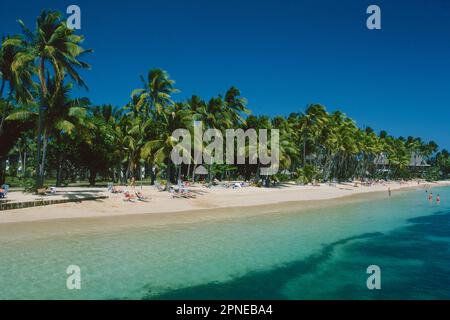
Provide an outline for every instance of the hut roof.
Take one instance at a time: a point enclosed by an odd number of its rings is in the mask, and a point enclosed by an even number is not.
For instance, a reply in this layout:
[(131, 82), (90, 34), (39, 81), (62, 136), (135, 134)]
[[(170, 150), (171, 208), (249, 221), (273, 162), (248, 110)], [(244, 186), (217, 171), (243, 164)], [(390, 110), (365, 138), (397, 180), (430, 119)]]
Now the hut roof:
[(430, 165), (426, 163), (425, 159), (421, 155), (416, 153), (412, 153), (410, 162), (409, 166), (416, 167), (429, 167)]
[(375, 157), (374, 162), (375, 165), (381, 165), (379, 166), (385, 165), (389, 165), (389, 161), (387, 155), (383, 153), (382, 153)]

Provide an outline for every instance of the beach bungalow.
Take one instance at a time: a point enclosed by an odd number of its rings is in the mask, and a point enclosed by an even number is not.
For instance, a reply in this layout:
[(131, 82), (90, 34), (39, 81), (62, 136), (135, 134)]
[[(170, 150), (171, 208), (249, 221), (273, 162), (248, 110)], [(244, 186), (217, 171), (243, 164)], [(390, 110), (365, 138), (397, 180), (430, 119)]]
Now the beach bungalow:
[(376, 171), (380, 173), (388, 173), (392, 170), (389, 169), (389, 162), (387, 154), (383, 153), (381, 153), (375, 157), (374, 162), (374, 163), (376, 167)]
[(374, 164), (377, 166), (388, 166), (389, 164), (389, 162), (387, 154), (383, 153), (380, 153), (380, 154), (376, 156), (374, 160)]
[(409, 166), (412, 167), (416, 167), (414, 168), (420, 167), (424, 168), (426, 167), (430, 167), (430, 165), (426, 163), (426, 162), (423, 156), (417, 153), (412, 153), (410, 162)]
[[(422, 174), (426, 168), (431, 166), (426, 162), (426, 161), (423, 156), (416, 152), (412, 152), (409, 164), (409, 167), (411, 170), (420, 171)], [(380, 153), (379, 155), (375, 157), (374, 162), (377, 172), (382, 173), (389, 173), (391, 172), (389, 160), (387, 154), (383, 153)]]
[[(415, 152), (414, 151), (411, 155), (410, 164), (409, 162), (409, 167), (414, 167), (412, 168), (419, 167), (430, 167), (430, 166), (425, 160), (423, 156)], [(379, 155), (375, 157), (374, 162), (374, 164), (378, 167), (384, 167), (384, 168), (389, 166), (389, 160), (387, 154), (383, 153), (380, 153)]]

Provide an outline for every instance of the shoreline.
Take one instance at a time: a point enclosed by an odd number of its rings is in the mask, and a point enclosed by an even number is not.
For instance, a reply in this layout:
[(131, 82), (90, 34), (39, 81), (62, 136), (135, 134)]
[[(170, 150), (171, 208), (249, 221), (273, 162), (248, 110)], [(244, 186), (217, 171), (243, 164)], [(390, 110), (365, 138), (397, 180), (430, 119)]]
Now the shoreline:
[(241, 216), (267, 214), (281, 209), (286, 210), (299, 210), (326, 205), (332, 200), (343, 202), (349, 201), (352, 196), (362, 196), (365, 200), (369, 194), (381, 194), (389, 189), (393, 191), (403, 191), (446, 186), (450, 186), (450, 181), (445, 181), (417, 184), (417, 180), (402, 183), (394, 182), (356, 187), (350, 184), (338, 184), (334, 186), (323, 184), (319, 186), (299, 186), (292, 184), (286, 184), (280, 187), (270, 188), (263, 188), (249, 187), (238, 189), (207, 188), (199, 186), (192, 187), (191, 191), (198, 195), (195, 199), (172, 199), (168, 192), (160, 192), (152, 187), (144, 187), (141, 192), (152, 199), (147, 202), (124, 203), (121, 194), (110, 194), (109, 199), (76, 203), (57, 204), (48, 206), (9, 210), (0, 212), (0, 224), (46, 222), (78, 219), (110, 218), (115, 217), (119, 220), (135, 220), (128, 218), (133, 217), (155, 220), (154, 225), (164, 225), (182, 222), (192, 222), (208, 220), (212, 218), (231, 218), (237, 214)]

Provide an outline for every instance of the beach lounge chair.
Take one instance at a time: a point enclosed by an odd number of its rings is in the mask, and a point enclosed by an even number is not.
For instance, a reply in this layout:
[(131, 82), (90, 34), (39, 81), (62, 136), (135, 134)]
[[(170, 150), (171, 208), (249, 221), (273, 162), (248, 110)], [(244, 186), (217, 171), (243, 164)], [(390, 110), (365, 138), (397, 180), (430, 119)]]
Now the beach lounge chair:
[(170, 187), (169, 192), (171, 194), (172, 198), (182, 198), (182, 194), (180, 193), (178, 189), (176, 190), (172, 187)]
[(138, 200), (141, 201), (147, 201), (147, 197), (144, 196), (141, 192), (137, 191), (136, 190), (135, 194)]

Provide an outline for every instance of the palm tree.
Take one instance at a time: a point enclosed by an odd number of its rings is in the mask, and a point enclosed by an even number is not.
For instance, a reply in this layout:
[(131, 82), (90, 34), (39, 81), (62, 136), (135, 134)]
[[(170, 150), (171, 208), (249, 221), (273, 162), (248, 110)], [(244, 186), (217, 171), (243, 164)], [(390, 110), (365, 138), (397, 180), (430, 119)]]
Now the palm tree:
[(250, 110), (246, 107), (247, 103), (247, 100), (241, 96), (240, 90), (235, 87), (231, 87), (225, 94), (224, 100), (226, 112), (228, 113), (234, 125), (238, 126), (246, 121), (241, 117), (244, 115), (250, 115)]
[(87, 88), (86, 84), (77, 72), (76, 68), (89, 68), (88, 64), (79, 60), (80, 56), (92, 51), (83, 49), (80, 44), (85, 40), (83, 36), (75, 35), (74, 30), (68, 28), (60, 13), (56, 11), (46, 11), (44, 10), (37, 19), (36, 24), (36, 29), (33, 33), (20, 19), (19, 22), (23, 33), (21, 37), (7, 39), (4, 43), (4, 47), (13, 46), (19, 50), (15, 57), (13, 64), (13, 69), (17, 70), (23, 68), (23, 65), (31, 63), (35, 64), (40, 85), (40, 107), (38, 113), (38, 119), (37, 164), (37, 174), (36, 183), (37, 189), (43, 185), (45, 155), (41, 153), (43, 141), (48, 138), (48, 133), (45, 129), (45, 111), (49, 102), (48, 89), (48, 78), (47, 73), (51, 71), (59, 90), (67, 73), (74, 82), (83, 87)]
[[(10, 40), (18, 39), (18, 37), (6, 37), (2, 39), (2, 44), (0, 48), (0, 76), (1, 80), (0, 89), (0, 135), (2, 134), (5, 120), (9, 113), (14, 111), (14, 108), (12, 99), (15, 98), (16, 102), (26, 103), (33, 99), (33, 85), (32, 76), (33, 68), (30, 63), (23, 63), (17, 68), (13, 68), (13, 64), (19, 54), (21, 54), (21, 48), (7, 45)], [(10, 89), (7, 97), (3, 97), (6, 88)]]
[[(87, 114), (87, 109), (90, 104), (90, 100), (85, 97), (73, 99), (68, 96), (73, 86), (71, 83), (67, 84), (60, 88), (55, 80), (48, 82), (49, 99), (47, 108), (44, 116), (47, 120), (45, 124), (45, 131), (48, 135), (44, 136), (43, 147), (43, 156), (42, 161), (44, 165), (49, 136), (53, 136), (57, 147), (69, 144), (76, 133), (79, 139), (85, 139), (89, 136), (88, 132), (96, 127), (89, 121)], [(62, 164), (64, 157), (64, 152), (60, 150), (58, 153), (57, 167), (57, 186), (61, 185), (61, 174)]]
[(360, 150), (361, 158), (357, 159), (357, 166), (355, 172), (356, 175), (362, 176), (366, 174), (369, 170), (371, 165), (375, 159), (376, 156), (382, 152), (382, 146), (378, 137), (373, 130), (369, 126), (364, 130), (360, 130), (358, 137), (358, 147)]
[(22, 49), (4, 44), (11, 39), (17, 39), (17, 37), (3, 37), (0, 46), (0, 141), (3, 141), (0, 145), (0, 184), (4, 184), (5, 178), (4, 165), (8, 152), (10, 152), (16, 142), (22, 134), (32, 126), (31, 121), (7, 121), (9, 115), (16, 112), (19, 104), (27, 104), (33, 97), (34, 88), (32, 79), (33, 67), (30, 63), (24, 63), (19, 67), (13, 67), (13, 63)]
[(15, 95), (16, 101), (27, 102), (33, 99), (33, 83), (32, 79), (33, 73), (33, 64), (25, 62), (13, 66), (14, 62), (19, 58), (19, 54), (23, 54), (24, 47), (8, 45), (11, 41), (20, 41), (19, 36), (8, 36), (2, 38), (0, 50), (0, 76), (1, 80), (0, 89), (0, 99), (3, 99), (3, 94), (7, 84), (9, 88), (9, 93), (8, 97), (11, 98)]
[(306, 151), (308, 142), (311, 142), (311, 145), (314, 146), (314, 142), (320, 135), (321, 129), (325, 124), (327, 120), (327, 114), (325, 109), (322, 105), (318, 104), (312, 104), (307, 106), (305, 113), (301, 114), (299, 119), (298, 126), (297, 130), (302, 133), (303, 141), (303, 165), (307, 164), (306, 163)]
[[(141, 160), (142, 148), (148, 141), (154, 141), (157, 137), (156, 128), (158, 124), (165, 121), (165, 109), (175, 103), (172, 100), (171, 95), (179, 91), (174, 87), (175, 81), (171, 79), (167, 72), (161, 69), (151, 69), (147, 74), (147, 78), (141, 76), (142, 88), (136, 89), (131, 93), (131, 102), (128, 107), (133, 113), (133, 125), (131, 131), (128, 132), (126, 140), (132, 155), (129, 159), (133, 164), (134, 169), (132, 170), (134, 175), (137, 162)], [(155, 159), (148, 154), (146, 159), (149, 164), (153, 165)], [(154, 178), (152, 169), (152, 180)]]
[(154, 111), (158, 114), (162, 113), (164, 108), (172, 104), (171, 95), (179, 91), (174, 87), (175, 81), (170, 78), (166, 71), (159, 69), (151, 69), (147, 75), (147, 79), (141, 76), (143, 87), (139, 89), (135, 89), (131, 94), (132, 98), (137, 97), (138, 99), (135, 107), (144, 114), (143, 121), (145, 122), (150, 116), (150, 112)]
[[(254, 129), (257, 131), (263, 129), (268, 129), (268, 130), (272, 129), (272, 124), (268, 116), (258, 116), (250, 115), (246, 120), (245, 129)], [(250, 155), (256, 157), (256, 164), (255, 178), (255, 182), (258, 183), (260, 179), (261, 166), (261, 162), (259, 160), (257, 147), (255, 146), (245, 145), (245, 155), (249, 158), (249, 163), (251, 162)], [(251, 171), (247, 170), (246, 174), (248, 178)], [(255, 167), (251, 165), (248, 165), (247, 168)]]
[[(43, 163), (45, 163), (45, 158), (47, 151), (48, 141), (51, 136), (55, 138), (57, 146), (64, 144), (66, 136), (71, 136), (77, 129), (79, 136), (86, 135), (87, 130), (93, 129), (93, 125), (87, 120), (87, 108), (90, 104), (89, 98), (82, 98), (70, 99), (69, 94), (73, 86), (71, 83), (67, 84), (60, 88), (55, 79), (47, 79), (48, 91), (48, 108), (46, 108), (44, 116), (46, 119), (44, 131), (47, 133), (44, 138), (43, 145)], [(36, 119), (38, 115), (37, 112), (27, 108), (21, 108), (8, 116), (6, 120), (13, 120), (20, 121)], [(63, 156), (63, 152), (59, 152), (58, 168), (60, 168)], [(57, 185), (59, 185), (59, 179), (57, 179)], [(58, 174), (59, 177), (59, 169)]]
[(272, 128), (280, 130), (280, 145), (279, 143), (280, 151), (280, 164), (281, 168), (286, 169), (294, 169), (291, 167), (294, 160), (298, 158), (299, 153), (296, 147), (296, 140), (298, 140), (297, 133), (295, 130), (294, 125), (285, 118), (280, 116), (272, 118)]
[[(194, 96), (188, 100), (187, 104), (194, 114), (194, 119), (202, 122), (206, 129), (216, 129), (223, 132), (227, 129), (230, 129), (239, 127), (245, 123), (242, 117), (243, 114), (249, 113), (245, 106), (246, 100), (240, 96), (240, 91), (233, 87), (227, 91), (225, 101), (221, 95), (213, 97), (206, 103), (198, 97)], [(214, 164), (208, 165), (209, 175), (210, 182), (213, 178)]]
[[(166, 164), (166, 190), (170, 190), (171, 176), (171, 164), (170, 155), (175, 145), (178, 145), (178, 140), (171, 135), (173, 131), (180, 128), (188, 128), (192, 123), (192, 112), (188, 109), (179, 104), (174, 104), (162, 110), (159, 117), (158, 122), (159, 129), (157, 138), (144, 144), (141, 150), (141, 155), (143, 159), (148, 159), (151, 155), (154, 159), (155, 163)], [(188, 150), (184, 150), (184, 152), (191, 152)]]

